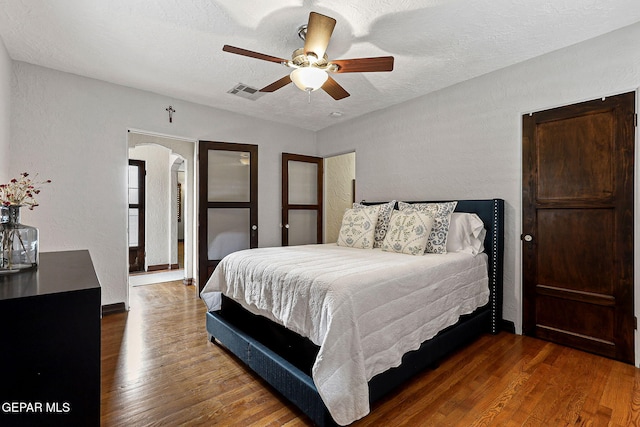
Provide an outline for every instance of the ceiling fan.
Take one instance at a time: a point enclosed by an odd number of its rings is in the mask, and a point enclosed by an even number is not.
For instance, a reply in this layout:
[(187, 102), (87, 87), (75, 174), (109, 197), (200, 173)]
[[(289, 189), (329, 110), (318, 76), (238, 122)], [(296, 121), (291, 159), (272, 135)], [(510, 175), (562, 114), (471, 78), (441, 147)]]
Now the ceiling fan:
[(291, 73), (261, 89), (260, 92), (273, 92), (293, 82), (298, 88), (309, 93), (321, 88), (337, 101), (351, 95), (331, 77), (329, 73), (374, 72), (393, 71), (394, 56), (333, 60), (329, 61), (326, 52), (336, 22), (333, 18), (311, 11), (307, 25), (301, 26), (298, 30), (298, 34), (304, 41), (304, 47), (297, 49), (293, 52), (291, 60), (276, 57), (228, 45), (223, 46), (223, 51), (231, 53), (281, 64), (294, 69)]

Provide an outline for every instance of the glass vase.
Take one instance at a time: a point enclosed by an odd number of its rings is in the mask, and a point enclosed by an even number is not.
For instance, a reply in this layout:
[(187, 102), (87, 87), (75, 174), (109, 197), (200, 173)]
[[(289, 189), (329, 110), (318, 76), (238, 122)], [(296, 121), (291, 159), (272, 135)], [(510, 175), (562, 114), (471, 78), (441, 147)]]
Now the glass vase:
[(1, 206), (0, 217), (0, 244), (1, 248), (0, 265), (0, 274), (13, 273), (34, 268), (38, 265), (38, 230), (37, 228), (26, 225), (20, 223), (20, 206), (12, 206)]

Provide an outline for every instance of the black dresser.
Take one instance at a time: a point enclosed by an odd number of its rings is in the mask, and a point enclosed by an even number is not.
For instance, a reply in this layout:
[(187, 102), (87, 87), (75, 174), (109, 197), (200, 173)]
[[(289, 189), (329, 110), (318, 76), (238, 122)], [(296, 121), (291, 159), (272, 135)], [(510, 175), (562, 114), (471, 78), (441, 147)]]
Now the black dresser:
[(0, 426), (100, 426), (100, 396), (101, 290), (88, 250), (41, 253), (39, 265), (36, 270), (0, 276)]

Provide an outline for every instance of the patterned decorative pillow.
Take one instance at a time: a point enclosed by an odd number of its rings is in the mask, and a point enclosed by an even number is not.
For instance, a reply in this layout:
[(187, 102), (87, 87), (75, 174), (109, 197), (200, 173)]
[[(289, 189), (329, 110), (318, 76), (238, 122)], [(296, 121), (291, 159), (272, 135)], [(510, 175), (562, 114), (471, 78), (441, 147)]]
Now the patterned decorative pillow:
[[(375, 233), (374, 248), (378, 248), (382, 247), (382, 244), (386, 235), (390, 219), (395, 207), (396, 200), (391, 200), (393, 201), (379, 205), (380, 209), (378, 215), (378, 220), (375, 229)], [(367, 207), (368, 206), (358, 203), (354, 203), (352, 207), (356, 209)]]
[(402, 253), (413, 255), (423, 255), (425, 250), (430, 233), (434, 223), (434, 218), (430, 213), (407, 209), (403, 211), (397, 211), (393, 213), (390, 221), (389, 228), (382, 246), (382, 250), (386, 251)]
[(452, 202), (430, 203), (413, 203), (399, 202), (399, 209), (402, 211), (407, 209), (411, 209), (429, 213), (434, 217), (434, 224), (429, 237), (425, 253), (433, 253), (442, 254), (446, 253), (446, 244), (451, 216), (457, 204), (457, 200)]
[(379, 206), (367, 206), (367, 207), (355, 209), (348, 209), (344, 214), (337, 242), (338, 246), (344, 246), (365, 249), (369, 249), (373, 248), (375, 229), (378, 217)]

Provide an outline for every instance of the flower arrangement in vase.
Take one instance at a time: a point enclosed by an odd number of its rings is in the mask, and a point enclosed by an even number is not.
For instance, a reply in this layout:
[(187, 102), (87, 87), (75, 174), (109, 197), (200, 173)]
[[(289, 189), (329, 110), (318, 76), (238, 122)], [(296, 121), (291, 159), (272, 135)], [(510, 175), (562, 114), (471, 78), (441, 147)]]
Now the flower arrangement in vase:
[(35, 181), (30, 178), (28, 173), (24, 172), (17, 178), (12, 179), (8, 184), (0, 184), (0, 274), (12, 273), (36, 267), (38, 263), (38, 232), (37, 228), (26, 225), (20, 223), (20, 208), (27, 205), (31, 211), (38, 205), (35, 196), (40, 193), (41, 185), (52, 182), (51, 180), (41, 181)]

